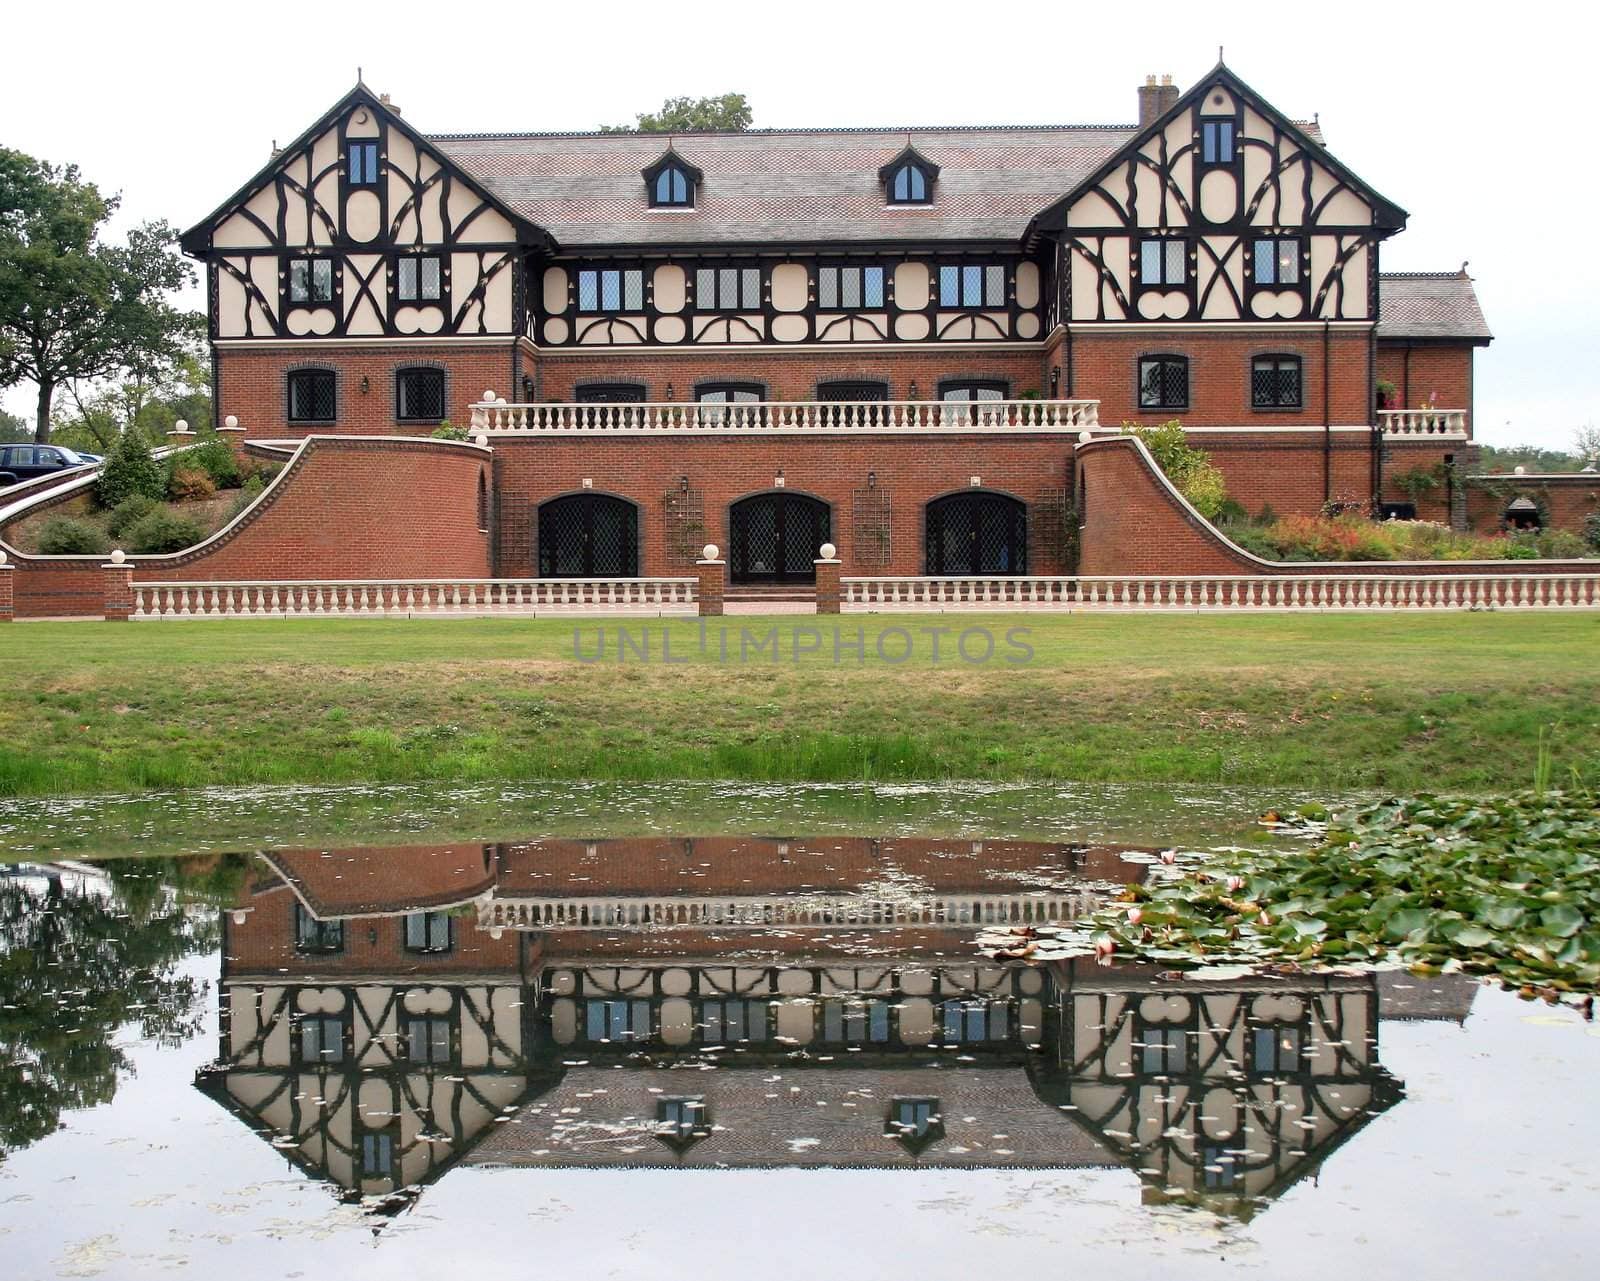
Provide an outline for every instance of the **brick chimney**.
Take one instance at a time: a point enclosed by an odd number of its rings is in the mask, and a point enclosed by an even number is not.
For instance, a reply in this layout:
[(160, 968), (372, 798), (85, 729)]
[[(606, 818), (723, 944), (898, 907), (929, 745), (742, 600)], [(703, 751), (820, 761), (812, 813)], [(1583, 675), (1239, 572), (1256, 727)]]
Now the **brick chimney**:
[(1179, 92), (1170, 75), (1162, 75), (1158, 84), (1157, 76), (1149, 75), (1138, 91), (1139, 103), (1139, 124), (1141, 128), (1148, 126), (1171, 108), (1178, 100)]

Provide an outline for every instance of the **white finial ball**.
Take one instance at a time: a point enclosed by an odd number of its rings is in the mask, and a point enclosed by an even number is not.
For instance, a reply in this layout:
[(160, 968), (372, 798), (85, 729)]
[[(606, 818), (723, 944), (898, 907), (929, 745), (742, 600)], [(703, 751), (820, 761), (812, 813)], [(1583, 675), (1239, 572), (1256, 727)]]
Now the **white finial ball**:
[(1514, 474), (1519, 476), (1526, 475), (1526, 467), (1523, 465), (1519, 465), (1514, 468)]
[(480, 446), (486, 447), (489, 443), (489, 439), (486, 432), (478, 432), (474, 438), (474, 443)]
[(126, 554), (121, 548), (113, 550), (111, 554), (111, 561), (115, 564), (121, 565), (126, 561)]
[(242, 926), (246, 920), (249, 913), (243, 909), (235, 909), (231, 914), (233, 924), (237, 926)]
[(484, 402), (493, 402), (497, 400), (496, 393), (491, 389), (487, 389), (483, 394), (483, 398)]
[(175, 430), (179, 432), (188, 432), (188, 424), (186, 420), (178, 419), (175, 423)]
[(7, 553), (2, 549), (0, 549), (0, 567), (7, 563)]
[(224, 425), (229, 429), (236, 429), (239, 425), (238, 415), (230, 414), (224, 418)]
[(707, 543), (702, 550), (702, 558), (706, 561), (713, 561), (717, 560), (719, 553), (719, 549), (717, 545)]
[(1088, 430), (1081, 430), (1078, 436), (1078, 440), (1080, 444), (1085, 444), (1090, 443), (1093, 438), (1092, 432)]
[(836, 546), (830, 542), (821, 545), (820, 550), (820, 555), (822, 559), (827, 560), (835, 559), (837, 551)]

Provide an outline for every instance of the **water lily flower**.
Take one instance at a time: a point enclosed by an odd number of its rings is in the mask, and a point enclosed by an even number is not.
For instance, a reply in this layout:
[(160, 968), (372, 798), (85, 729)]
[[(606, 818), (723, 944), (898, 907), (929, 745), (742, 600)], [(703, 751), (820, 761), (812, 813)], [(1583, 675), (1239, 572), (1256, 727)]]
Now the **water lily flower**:
[(1102, 936), (1095, 942), (1095, 951), (1097, 956), (1109, 958), (1116, 951), (1114, 942), (1109, 936)]
[(1245, 884), (1244, 878), (1236, 875), (1228, 878), (1227, 883), (1227, 887), (1230, 892), (1236, 892), (1242, 889)]
[(1142, 921), (1143, 917), (1142, 908), (1134, 907), (1128, 911), (1127, 918), (1130, 924), (1137, 925)]

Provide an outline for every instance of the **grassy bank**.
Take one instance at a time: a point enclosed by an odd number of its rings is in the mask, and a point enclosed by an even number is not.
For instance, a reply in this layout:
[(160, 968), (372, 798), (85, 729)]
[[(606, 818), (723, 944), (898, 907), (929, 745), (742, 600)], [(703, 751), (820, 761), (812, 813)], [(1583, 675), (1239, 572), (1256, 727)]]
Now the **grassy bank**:
[[(1025, 778), (1232, 784), (1287, 789), (1507, 789), (1532, 782), (1541, 731), (1553, 725), (1554, 774), (1596, 778), (1600, 744), (1600, 617), (1454, 615), (1286, 617), (933, 617), (843, 619), (847, 643), (862, 629), (865, 653), (834, 661), (832, 624), (817, 619), (713, 621), (702, 652), (698, 623), (625, 623), (636, 644), (648, 634), (651, 661), (617, 661), (617, 625), (605, 627), (606, 661), (593, 661), (599, 624), (566, 620), (270, 621), (145, 624), (20, 624), (0, 629), (0, 795), (40, 795), (218, 784), (565, 777), (774, 779)], [(977, 627), (994, 633), (994, 658), (972, 664), (955, 657), (956, 632)], [(742, 642), (775, 629), (776, 656)], [(934, 661), (928, 627), (950, 628)], [(664, 625), (671, 635), (674, 663), (660, 661)], [(820, 652), (793, 656), (817, 637)], [(1008, 645), (1007, 629), (1028, 629)]]

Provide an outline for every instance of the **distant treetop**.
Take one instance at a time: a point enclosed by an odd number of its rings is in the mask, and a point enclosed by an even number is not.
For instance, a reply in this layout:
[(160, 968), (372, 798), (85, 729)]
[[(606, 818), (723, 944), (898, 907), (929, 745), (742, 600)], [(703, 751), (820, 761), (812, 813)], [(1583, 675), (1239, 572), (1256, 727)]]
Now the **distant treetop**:
[(684, 133), (722, 131), (737, 132), (747, 130), (752, 122), (752, 109), (742, 93), (729, 93), (716, 97), (691, 98), (686, 96), (668, 98), (656, 113), (639, 113), (633, 125), (601, 126), (601, 132), (631, 132)]

